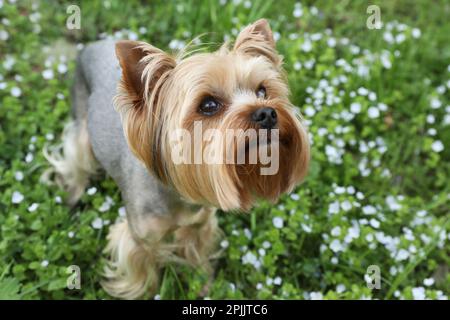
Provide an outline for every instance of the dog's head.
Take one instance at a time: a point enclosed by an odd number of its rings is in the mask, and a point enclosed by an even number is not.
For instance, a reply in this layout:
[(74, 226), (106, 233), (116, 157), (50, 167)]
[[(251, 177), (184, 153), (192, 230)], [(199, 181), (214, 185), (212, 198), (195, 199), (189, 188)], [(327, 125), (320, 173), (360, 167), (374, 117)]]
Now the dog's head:
[(192, 202), (214, 205), (225, 210), (240, 209), (248, 210), (259, 197), (274, 201), (284, 192), (290, 191), (306, 174), (309, 158), (309, 146), (306, 130), (296, 115), (288, 97), (288, 86), (282, 67), (282, 59), (276, 50), (272, 32), (266, 20), (259, 20), (241, 31), (232, 48), (225, 44), (217, 51), (212, 53), (199, 53), (180, 58), (175, 58), (157, 48), (143, 42), (121, 41), (116, 44), (116, 51), (122, 70), (122, 76), (115, 104), (122, 117), (125, 134), (130, 148), (152, 173), (163, 182), (173, 187), (184, 197)]

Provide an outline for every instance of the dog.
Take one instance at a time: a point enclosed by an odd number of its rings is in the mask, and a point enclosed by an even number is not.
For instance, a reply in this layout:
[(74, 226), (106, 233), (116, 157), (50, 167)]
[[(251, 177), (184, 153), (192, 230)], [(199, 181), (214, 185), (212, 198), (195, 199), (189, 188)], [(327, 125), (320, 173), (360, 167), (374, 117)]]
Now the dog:
[[(104, 40), (88, 45), (78, 56), (72, 95), (72, 122), (64, 129), (62, 150), (45, 151), (45, 156), (53, 166), (56, 181), (67, 191), (69, 204), (74, 205), (82, 195), (91, 178), (100, 170), (106, 171), (119, 186), (126, 209), (126, 219), (119, 220), (110, 228), (106, 252), (110, 259), (105, 269), (103, 287), (112, 296), (127, 299), (137, 298), (148, 292), (154, 294), (158, 287), (159, 270), (169, 261), (184, 263), (211, 271), (210, 256), (214, 253), (219, 233), (215, 211), (219, 208), (225, 211), (248, 211), (258, 199), (277, 200), (282, 193), (289, 192), (302, 181), (307, 172), (309, 157), (308, 135), (299, 115), (289, 100), (287, 78), (282, 66), (282, 56), (278, 54), (270, 26), (264, 18), (242, 29), (232, 46), (226, 42), (215, 52), (188, 53), (184, 50), (175, 57), (145, 42)], [(279, 154), (276, 173), (261, 175), (262, 163), (232, 163), (176, 162), (171, 154), (176, 142), (170, 137), (180, 129), (193, 134), (195, 123), (202, 123), (201, 134), (212, 129), (221, 134), (231, 129), (244, 133), (244, 143), (240, 147), (235, 140), (225, 142), (223, 138), (181, 143), (186, 148), (202, 146), (213, 151), (231, 150), (232, 158), (241, 153), (247, 161), (252, 141), (257, 150), (264, 145), (271, 147), (270, 155)], [(245, 135), (251, 129), (278, 134), (265, 142)], [(187, 154), (184, 160), (191, 160), (198, 152)]]

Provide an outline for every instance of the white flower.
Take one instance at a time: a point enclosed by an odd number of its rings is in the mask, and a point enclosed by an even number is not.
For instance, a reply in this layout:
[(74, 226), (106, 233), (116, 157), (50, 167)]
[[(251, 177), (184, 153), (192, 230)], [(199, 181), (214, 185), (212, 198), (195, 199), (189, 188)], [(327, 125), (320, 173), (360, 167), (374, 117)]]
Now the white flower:
[(337, 239), (334, 239), (330, 244), (330, 248), (332, 251), (336, 253), (340, 251), (343, 251), (343, 246), (341, 242)]
[(330, 261), (331, 261), (332, 264), (337, 265), (339, 261), (339, 259), (338, 258), (334, 256), (335, 257), (332, 257)]
[(58, 203), (62, 203), (62, 198), (60, 196), (56, 196), (55, 198), (55, 202)]
[(46, 267), (49, 265), (49, 261), (48, 260), (44, 260), (41, 262), (41, 266), (45, 268)]
[(443, 124), (445, 125), (449, 125), (450, 123), (450, 114), (446, 114), (444, 117)]
[(317, 134), (322, 137), (323, 136), (327, 134), (328, 132), (329, 131), (325, 128), (320, 128), (317, 130)]
[(45, 136), (45, 138), (49, 141), (50, 141), (54, 140), (54, 134), (52, 133), (47, 133)]
[(154, 297), (154, 300), (161, 300), (161, 296), (158, 294), (157, 293)]
[(297, 201), (301, 198), (300, 197), (298, 194), (294, 193), (293, 192), (290, 196), (291, 199)]
[(335, 38), (329, 38), (327, 42), (327, 45), (332, 48), (336, 46), (336, 42), (337, 43)]
[(391, 211), (396, 211), (400, 209), (402, 207), (395, 198), (396, 197), (391, 196), (387, 196), (389, 197), (386, 197), (386, 203)]
[(87, 194), (91, 196), (92, 195), (93, 195), (97, 192), (97, 188), (96, 187), (92, 187), (87, 190)]
[(444, 146), (442, 142), (439, 140), (437, 140), (432, 143), (431, 148), (433, 151), (438, 153), (444, 150)]
[(121, 206), (123, 207), (121, 207), (118, 209), (118, 213), (120, 217), (126, 217), (126, 211), (125, 207)]
[(220, 242), (220, 246), (225, 249), (226, 248), (229, 246), (229, 241), (227, 240), (223, 240)]
[(393, 66), (392, 65), (389, 53), (387, 52), (383, 52), (380, 57), (381, 64), (382, 64), (384, 68), (389, 69)]
[(392, 34), (393, 33), (387, 32), (386, 31), (383, 35), (384, 40), (389, 43), (393, 43), (394, 42), (394, 38)]
[(389, 273), (393, 276), (395, 276), (398, 272), (398, 270), (395, 266), (391, 266), (389, 270)]
[(21, 203), (24, 199), (24, 195), (18, 191), (14, 191), (12, 195), (12, 203), (17, 204)]
[(68, 237), (71, 238), (73, 238), (75, 234), (73, 231), (69, 231), (68, 233)]
[(34, 158), (33, 154), (29, 152), (29, 154), (28, 152), (25, 158), (25, 162), (28, 163), (32, 162)]
[(42, 72), (42, 74), (43, 78), (47, 80), (53, 79), (54, 77), (54, 75), (53, 70), (49, 69), (47, 69)]
[(416, 213), (418, 215), (416, 216), (423, 217), (424, 217), (429, 213), (425, 210), (421, 210)]
[(338, 284), (336, 287), (336, 291), (337, 293), (341, 293), (345, 291), (346, 290), (346, 286), (343, 284)]
[(375, 93), (374, 92), (370, 92), (368, 96), (369, 100), (371, 101), (375, 101), (377, 97)]
[(302, 68), (302, 64), (301, 63), (297, 61), (298, 62), (295, 62), (293, 66), (294, 70), (298, 71)]
[(263, 248), (267, 249), (271, 247), (271, 243), (267, 241), (264, 241), (262, 244)]
[(334, 227), (331, 231), (331, 235), (336, 237), (340, 235), (341, 233), (341, 228), (338, 226)]
[(352, 209), (352, 205), (350, 201), (346, 200), (341, 203), (341, 207), (344, 211), (348, 211)]
[(14, 57), (10, 56), (7, 56), (4, 62), (3, 63), (4, 68), (7, 70), (11, 70), (15, 63), (15, 61)]
[(330, 145), (326, 145), (325, 148), (325, 153), (327, 156), (329, 161), (332, 163), (340, 164), (341, 162), (341, 151), (335, 147)]
[(135, 32), (131, 31), (128, 34), (128, 39), (134, 41), (136, 41), (138, 39), (138, 35)]
[(397, 254), (396, 258), (394, 258), (398, 261), (400, 261), (408, 259), (409, 255), (410, 255), (409, 252), (404, 249), (400, 249)]
[(346, 242), (349, 243), (354, 239), (358, 238), (360, 235), (360, 228), (359, 226), (355, 221), (352, 226), (348, 230), (348, 234), (346, 237)]
[(279, 229), (283, 228), (284, 222), (282, 218), (280, 217), (274, 217), (272, 222), (273, 222), (274, 227)]
[(380, 112), (378, 108), (374, 107), (370, 107), (368, 110), (368, 114), (369, 118), (378, 118), (380, 114)]
[(99, 209), (100, 212), (105, 212), (109, 210), (114, 203), (114, 202), (108, 195), (105, 200), (102, 204), (100, 208)]
[(432, 109), (438, 109), (442, 106), (442, 102), (437, 98), (432, 98), (430, 102), (430, 105)]
[(380, 224), (380, 222), (379, 221), (375, 219), (371, 219), (370, 221), (370, 225), (374, 228), (379, 228)]
[(68, 69), (66, 64), (62, 63), (60, 63), (57, 68), (58, 72), (62, 74), (65, 74), (66, 73)]
[(301, 226), (303, 230), (307, 233), (310, 233), (312, 231), (312, 227), (308, 225), (302, 223)]
[(301, 7), (297, 6), (294, 10), (293, 12), (293, 16), (296, 18), (298, 18), (302, 16), (303, 15), (303, 11)]
[(425, 288), (423, 287), (415, 287), (417, 288), (412, 288), (412, 293), (414, 301), (415, 300), (425, 300), (426, 296), (425, 293)]
[(40, 205), (36, 203), (32, 203), (28, 208), (29, 213), (30, 212), (32, 212), (36, 211), (39, 206)]
[(439, 291), (436, 291), (437, 296), (437, 300), (448, 300), (448, 297), (446, 295), (445, 296), (441, 290), (437, 290)]
[(309, 70), (313, 68), (315, 64), (315, 60), (313, 59), (309, 59), (311, 60), (307, 60), (304, 64), (305, 68)]
[(388, 107), (387, 105), (383, 103), (379, 103), (378, 106), (377, 106), (380, 111), (385, 111), (389, 108)]
[(421, 30), (417, 28), (413, 28), (412, 30), (412, 34), (413, 38), (419, 38), (421, 35)]
[(336, 187), (334, 190), (335, 193), (338, 194), (342, 194), (346, 191), (345, 187), (337, 186)]
[(185, 46), (185, 42), (180, 40), (174, 39), (172, 40), (171, 40), (169, 44), (169, 48), (173, 50), (180, 50)]
[(263, 284), (261, 283), (257, 283), (256, 288), (257, 290), (261, 290), (263, 288)]
[(371, 205), (367, 205), (362, 208), (363, 213), (367, 215), (372, 215), (376, 213), (376, 208), (373, 206)]
[(13, 97), (20, 97), (22, 93), (21, 89), (17, 87), (13, 87), (10, 92)]
[(339, 201), (335, 201), (329, 205), (328, 212), (330, 214), (335, 214), (339, 213), (340, 208), (340, 204)]
[(436, 90), (440, 95), (441, 93), (441, 95), (445, 93), (446, 89), (447, 88), (443, 85), (441, 85), (437, 87)]
[(323, 300), (323, 294), (320, 292), (311, 292), (310, 295), (309, 294), (311, 300)]
[(103, 226), (103, 221), (102, 219), (98, 217), (99, 218), (94, 219), (92, 223), (91, 222), (91, 226), (95, 229), (101, 229)]
[(0, 39), (1, 41), (5, 41), (8, 40), (9, 36), (8, 32), (5, 30), (0, 30)]
[(449, 125), (450, 123), (450, 114), (446, 114), (444, 117), (444, 120), (442, 120), (442, 124), (445, 126)]
[(250, 264), (254, 265), (257, 260), (257, 257), (252, 252), (248, 251), (242, 258), (242, 263), (245, 264)]
[(304, 109), (306, 110), (304, 111), (307, 116), (310, 117), (314, 116), (316, 112), (314, 108), (310, 106), (308, 106)]
[(278, 276), (274, 278), (273, 283), (276, 285), (281, 285), (282, 281), (281, 277)]
[(350, 105), (350, 111), (355, 114), (356, 114), (360, 113), (361, 109), (361, 104), (356, 102), (355, 102)]
[(19, 171), (15, 172), (14, 176), (17, 181), (22, 181), (24, 178), (23, 172)]
[(433, 285), (435, 281), (434, 282), (434, 278), (425, 278), (423, 282), (425, 286), (431, 286)]
[(365, 87), (360, 87), (359, 89), (358, 87), (357, 93), (362, 96), (366, 96), (369, 92), (368, 89), (364, 88)]
[(312, 44), (310, 40), (308, 39), (306, 39), (304, 43), (301, 45), (301, 49), (305, 52), (310, 52), (312, 49)]
[(398, 33), (396, 37), (395, 38), (396, 42), (398, 43), (402, 43), (406, 38), (405, 34), (401, 33), (399, 35)]

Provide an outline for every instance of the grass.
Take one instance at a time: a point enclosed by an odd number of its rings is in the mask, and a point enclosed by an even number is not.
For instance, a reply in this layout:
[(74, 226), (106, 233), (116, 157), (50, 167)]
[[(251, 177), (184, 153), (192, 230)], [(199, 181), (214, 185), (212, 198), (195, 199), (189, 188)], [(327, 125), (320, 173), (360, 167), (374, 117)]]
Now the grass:
[[(136, 37), (169, 51), (199, 35), (214, 49), (225, 39), (233, 40), (240, 28), (259, 18), (266, 16), (275, 32), (279, 51), (284, 55), (293, 101), (304, 115), (312, 139), (312, 163), (307, 181), (290, 195), (285, 195), (276, 206), (262, 202), (247, 215), (218, 213), (225, 237), (221, 243), (224, 253), (217, 261), (215, 277), (207, 294), (207, 298), (314, 299), (446, 299), (450, 292), (449, 258), (450, 158), (450, 46), (448, 42), (450, 5), (445, 1), (386, 1), (380, 4), (383, 29), (370, 31), (366, 26), (366, 3), (353, 1), (305, 1), (300, 5), (292, 1), (153, 1), (145, 5), (140, 1), (80, 1), (82, 30), (67, 30), (66, 25), (68, 3), (61, 1), (11, 3), (0, 0), (0, 210), (0, 299), (110, 299), (100, 286), (105, 240), (108, 228), (117, 218), (122, 204), (119, 191), (111, 179), (94, 182), (77, 207), (70, 211), (61, 201), (65, 195), (55, 187), (42, 185), (38, 179), (47, 166), (41, 151), (45, 145), (57, 143), (70, 109), (70, 91), (77, 46), (108, 36), (119, 38)], [(187, 267), (170, 265), (163, 270), (158, 299), (205, 298), (201, 293), (208, 280), (205, 274)], [(367, 289), (364, 276), (369, 265), (379, 265), (381, 272), (381, 290)], [(67, 267), (74, 264), (81, 268), (81, 290), (66, 289)]]

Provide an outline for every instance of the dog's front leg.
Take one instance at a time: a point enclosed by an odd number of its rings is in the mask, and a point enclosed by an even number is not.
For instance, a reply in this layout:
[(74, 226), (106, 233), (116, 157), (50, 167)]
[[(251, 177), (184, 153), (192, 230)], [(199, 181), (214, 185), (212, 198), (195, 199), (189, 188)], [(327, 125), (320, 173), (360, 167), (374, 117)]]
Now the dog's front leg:
[(111, 227), (108, 237), (108, 244), (105, 250), (109, 255), (110, 259), (105, 269), (105, 276), (107, 280), (101, 284), (110, 295), (121, 298), (130, 299), (138, 298), (147, 292), (154, 294), (157, 290), (159, 278), (159, 270), (165, 263), (173, 258), (174, 246), (166, 241), (167, 236), (172, 232), (175, 226), (175, 219), (171, 216), (162, 216), (148, 214), (144, 215), (135, 215), (136, 219), (129, 219), (120, 221)]
[(215, 214), (216, 209), (214, 208), (203, 207), (196, 213), (179, 213), (177, 216), (177, 222), (178, 228), (175, 232), (175, 239), (177, 247), (177, 253), (183, 258), (187, 260), (190, 265), (203, 268), (206, 272), (211, 272), (210, 259), (211, 255), (215, 250), (217, 241), (220, 235), (220, 231)]

